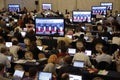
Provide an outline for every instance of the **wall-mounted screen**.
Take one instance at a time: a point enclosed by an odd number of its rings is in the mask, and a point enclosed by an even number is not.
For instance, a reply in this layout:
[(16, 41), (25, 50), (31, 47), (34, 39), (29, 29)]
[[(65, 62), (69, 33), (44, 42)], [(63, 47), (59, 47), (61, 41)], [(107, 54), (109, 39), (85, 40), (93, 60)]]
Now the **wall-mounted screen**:
[(73, 11), (72, 16), (72, 21), (75, 22), (84, 22), (88, 23), (91, 22), (91, 11)]
[(113, 6), (113, 3), (111, 2), (101, 2), (101, 6), (106, 6), (107, 8), (107, 10), (112, 10)]
[(107, 12), (106, 6), (92, 6), (92, 10), (91, 8), (92, 12), (92, 15), (101, 15), (106, 16)]
[(11, 12), (20, 12), (20, 5), (18, 4), (8, 4), (8, 11)]
[(65, 31), (64, 20), (63, 18), (37, 18), (35, 19), (35, 23), (36, 27), (35, 25), (36, 33), (36, 35), (51, 36), (64, 36), (65, 35)]
[(42, 9), (45, 10), (51, 10), (52, 8), (52, 4), (48, 3), (43, 3), (42, 5)]

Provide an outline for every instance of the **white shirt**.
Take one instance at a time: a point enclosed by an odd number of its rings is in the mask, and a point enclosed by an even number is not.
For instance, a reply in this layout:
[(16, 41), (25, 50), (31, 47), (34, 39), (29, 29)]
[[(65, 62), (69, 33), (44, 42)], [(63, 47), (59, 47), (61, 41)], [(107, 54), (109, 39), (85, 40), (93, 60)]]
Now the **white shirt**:
[(91, 66), (91, 63), (89, 57), (83, 52), (79, 52), (81, 53), (76, 53), (73, 58), (73, 61), (77, 60), (82, 61), (84, 61), (86, 66)]
[(112, 56), (108, 55), (109, 54), (102, 53), (102, 54), (97, 56), (96, 59), (96, 60), (98, 63), (102, 61), (105, 61), (109, 63), (109, 65), (112, 61)]

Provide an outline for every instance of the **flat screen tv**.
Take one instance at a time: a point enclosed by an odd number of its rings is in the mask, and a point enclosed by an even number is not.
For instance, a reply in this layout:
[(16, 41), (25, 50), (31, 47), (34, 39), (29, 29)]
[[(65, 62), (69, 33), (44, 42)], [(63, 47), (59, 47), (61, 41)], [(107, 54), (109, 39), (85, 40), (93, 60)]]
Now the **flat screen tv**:
[(95, 15), (101, 15), (106, 16), (107, 12), (106, 6), (92, 6), (92, 10), (91, 8), (92, 12), (92, 16)]
[(47, 36), (53, 36), (54, 37), (61, 36), (61, 37), (65, 35), (65, 31), (64, 20), (63, 18), (35, 18), (35, 31), (36, 35)]
[(77, 11), (73, 11), (72, 14), (72, 21), (75, 22), (83, 22), (90, 23), (91, 21), (91, 11), (84, 11), (81, 10)]
[(102, 6), (106, 6), (107, 8), (107, 10), (112, 10), (113, 8), (113, 3), (111, 2), (101, 2), (100, 5)]
[(52, 4), (48, 3), (43, 3), (42, 5), (42, 9), (45, 10), (51, 10), (52, 8)]
[(20, 5), (18, 4), (8, 4), (8, 11), (11, 12), (20, 12)]

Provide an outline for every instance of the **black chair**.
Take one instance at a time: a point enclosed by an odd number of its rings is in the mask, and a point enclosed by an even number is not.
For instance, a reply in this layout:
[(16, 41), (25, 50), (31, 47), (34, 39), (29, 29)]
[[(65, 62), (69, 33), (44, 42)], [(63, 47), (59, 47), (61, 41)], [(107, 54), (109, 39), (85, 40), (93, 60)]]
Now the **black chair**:
[(108, 62), (104, 61), (100, 62), (97, 64), (97, 69), (102, 70), (110, 70), (110, 64)]

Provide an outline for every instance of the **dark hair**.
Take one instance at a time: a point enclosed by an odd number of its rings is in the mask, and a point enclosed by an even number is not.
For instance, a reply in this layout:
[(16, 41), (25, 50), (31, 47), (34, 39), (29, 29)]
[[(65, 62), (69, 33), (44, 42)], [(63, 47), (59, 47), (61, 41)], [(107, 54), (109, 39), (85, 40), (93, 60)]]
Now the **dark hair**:
[(8, 51), (9, 50), (5, 47), (2, 47), (0, 51), (2, 53), (4, 53)]
[(36, 67), (33, 67), (29, 68), (29, 76), (31, 77), (35, 77), (38, 70), (37, 71)]
[(0, 37), (0, 43), (3, 43), (5, 41), (3, 37)]
[(81, 47), (80, 51), (85, 52), (85, 47)]
[(17, 45), (18, 43), (18, 41), (14, 40), (12, 42), (13, 45)]
[(70, 64), (72, 63), (72, 60), (71, 56), (68, 56), (64, 57), (64, 59), (65, 63)]
[(107, 53), (108, 51), (108, 47), (107, 46), (103, 46), (102, 49), (103, 53)]
[(3, 68), (4, 70), (4, 64), (0, 63), (0, 72)]

